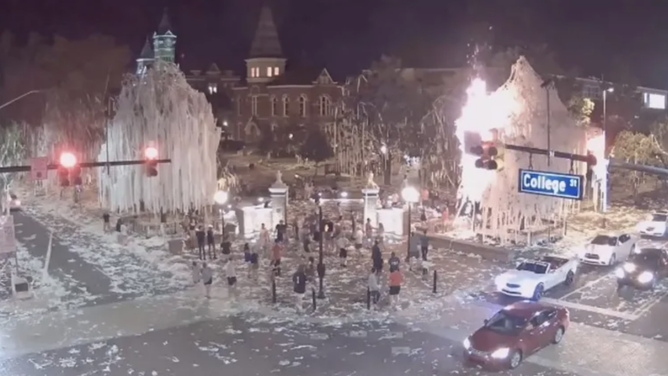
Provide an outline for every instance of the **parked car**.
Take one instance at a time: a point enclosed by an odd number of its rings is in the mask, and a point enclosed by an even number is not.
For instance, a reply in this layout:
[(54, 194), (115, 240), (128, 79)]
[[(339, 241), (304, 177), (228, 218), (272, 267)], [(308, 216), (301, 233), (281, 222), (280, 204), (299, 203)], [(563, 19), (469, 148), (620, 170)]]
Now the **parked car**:
[(668, 275), (668, 253), (665, 249), (659, 248), (643, 248), (635, 251), (621, 267), (616, 270), (618, 291), (627, 286), (642, 290), (649, 290), (654, 289), (660, 280)]
[(593, 238), (591, 242), (584, 247), (579, 256), (581, 262), (589, 264), (602, 265), (615, 265), (617, 262), (626, 260), (636, 247), (636, 244), (638, 240), (637, 236), (633, 236), (628, 234), (620, 235), (598, 235)]
[(572, 284), (576, 276), (578, 265), (578, 259), (571, 259), (555, 256), (546, 256), (536, 260), (529, 260), (519, 263), (516, 269), (508, 271), (500, 275), (495, 278), (495, 284), (498, 292), (511, 296), (529, 298), (535, 300), (539, 300), (542, 296), (544, 292), (558, 285), (563, 284), (569, 285)]
[(569, 326), (569, 313), (567, 309), (534, 302), (523, 301), (515, 303), (504, 308), (485, 321), (484, 325), (463, 341), (465, 361), (480, 365), (486, 368), (498, 370), (508, 368), (513, 369), (518, 367), (525, 358), (550, 344), (557, 344), (561, 342)]
[(16, 194), (10, 192), (10, 193), (7, 194), (7, 204), (9, 208), (10, 212), (20, 211), (21, 207), (21, 202), (18, 198)]
[(655, 211), (648, 220), (642, 221), (637, 224), (636, 228), (638, 232), (642, 235), (653, 236), (661, 237), (666, 235), (666, 230), (668, 222), (668, 211), (662, 210), (658, 211)]

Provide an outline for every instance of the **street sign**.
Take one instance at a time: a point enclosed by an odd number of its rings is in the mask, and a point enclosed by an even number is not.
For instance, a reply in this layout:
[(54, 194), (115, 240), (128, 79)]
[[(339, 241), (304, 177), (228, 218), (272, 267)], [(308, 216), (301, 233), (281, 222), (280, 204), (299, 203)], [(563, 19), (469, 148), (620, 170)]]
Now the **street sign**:
[(16, 251), (16, 245), (14, 228), (13, 217), (12, 215), (7, 215), (3, 216), (0, 216), (0, 257), (5, 256), (12, 253)]
[(584, 181), (584, 176), (580, 175), (566, 174), (551, 172), (519, 169), (519, 192), (523, 193), (541, 195), (564, 199), (581, 200), (583, 195)]
[(34, 157), (36, 158), (31, 158), (30, 163), (30, 168), (31, 176), (34, 181), (46, 180), (48, 172), (48, 157)]

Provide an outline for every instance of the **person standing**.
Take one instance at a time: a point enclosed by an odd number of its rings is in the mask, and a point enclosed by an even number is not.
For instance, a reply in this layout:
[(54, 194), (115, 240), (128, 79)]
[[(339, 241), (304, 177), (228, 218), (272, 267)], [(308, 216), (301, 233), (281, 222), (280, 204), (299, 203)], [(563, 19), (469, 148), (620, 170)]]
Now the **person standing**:
[(348, 254), (347, 249), (347, 239), (343, 236), (339, 236), (336, 241), (337, 247), (339, 250), (340, 267), (346, 267), (347, 265), (347, 258)]
[(378, 279), (378, 271), (374, 268), (372, 268), (370, 273), (368, 277), (368, 287), (372, 304), (376, 306), (380, 299), (380, 287)]
[(233, 257), (230, 256), (227, 260), (224, 269), (228, 284), (228, 297), (236, 298), (236, 288), (237, 278), (236, 269), (234, 263)]
[(199, 226), (195, 232), (196, 239), (199, 252), (199, 256), (201, 260), (206, 260), (205, 247), (205, 232), (203, 226)]
[(297, 312), (302, 312), (303, 308), (303, 303), (304, 297), (306, 290), (307, 277), (304, 270), (305, 269), (303, 264), (300, 264), (297, 270), (293, 275), (292, 279), (293, 283), (293, 289), (295, 297), (295, 301)]
[(225, 235), (221, 244), (221, 248), (222, 258), (223, 262), (230, 258), (232, 245), (228, 235)]
[(270, 246), (270, 239), (269, 232), (266, 228), (264, 222), (263, 224), (262, 222), (258, 240), (258, 245), (259, 245), (261, 249), (261, 253), (265, 256), (267, 255), (267, 251), (269, 246)]
[(420, 244), (422, 261), (427, 261), (427, 257), (429, 248), (429, 239), (427, 235), (427, 230), (425, 229), (422, 236), (421, 235)]
[(373, 237), (373, 229), (370, 218), (367, 218), (367, 220), (365, 226), (365, 237), (368, 245), (371, 241)]
[(213, 281), (213, 270), (208, 266), (206, 262), (205, 261), (202, 265), (201, 272), (201, 279), (203, 282), (205, 289), (205, 295), (207, 299), (210, 299), (211, 295), (211, 288)]
[(389, 293), (392, 303), (396, 307), (399, 302), (399, 295), (402, 283), (403, 283), (403, 276), (399, 269), (394, 271), (389, 274), (389, 283), (388, 281), (389, 289)]
[(201, 273), (199, 265), (198, 266), (197, 261), (193, 261), (192, 263), (191, 270), (193, 282), (193, 285), (196, 286), (200, 283), (201, 279)]
[(397, 271), (400, 269), (400, 258), (396, 256), (395, 252), (392, 252), (389, 261), (389, 269), (390, 273)]
[(375, 269), (377, 273), (381, 273), (382, 272), (383, 264), (383, 260), (382, 253), (380, 249), (379, 242), (376, 240), (373, 245), (371, 254), (373, 267)]
[(281, 272), (281, 261), (282, 251), (280, 241), (281, 240), (277, 239), (276, 240), (272, 249), (272, 259), (271, 264), (272, 264), (275, 276), (280, 276)]
[(103, 231), (106, 233), (111, 231), (110, 218), (110, 214), (107, 212), (105, 212), (102, 217), (103, 217)]
[(215, 259), (215, 241), (213, 225), (209, 225), (207, 230), (206, 237), (207, 245), (210, 258), (213, 256), (211, 255), (213, 255)]
[(305, 273), (309, 284), (314, 290), (316, 287), (316, 268), (315, 264), (314, 257), (308, 257), (308, 262), (305, 269)]
[(355, 245), (354, 246), (360, 255), (363, 247), (364, 238), (364, 234), (362, 229), (358, 229), (355, 233), (354, 241)]
[(285, 241), (285, 236), (287, 228), (283, 220), (280, 220), (275, 229), (276, 233), (276, 240), (281, 243)]
[(256, 248), (255, 248), (251, 250), (250, 259), (250, 265), (249, 269), (250, 273), (250, 278), (251, 278), (255, 281), (257, 281), (258, 277), (259, 263), (259, 256)]

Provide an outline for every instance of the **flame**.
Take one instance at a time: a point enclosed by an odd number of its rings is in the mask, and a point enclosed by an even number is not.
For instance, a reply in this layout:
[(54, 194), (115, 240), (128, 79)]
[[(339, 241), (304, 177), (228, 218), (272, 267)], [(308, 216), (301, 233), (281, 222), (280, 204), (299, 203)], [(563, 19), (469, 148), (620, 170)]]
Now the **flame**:
[(595, 156), (597, 160), (597, 164), (593, 169), (594, 174), (600, 179), (606, 174), (607, 168), (607, 161), (605, 158), (605, 135), (602, 133), (600, 133), (588, 139), (586, 146), (588, 152)]
[(475, 78), (467, 90), (467, 102), (462, 109), (462, 114), (455, 122), (457, 138), (460, 140), (462, 177), (459, 194), (462, 198), (477, 202), (481, 202), (483, 193), (494, 181), (497, 172), (475, 168), (475, 162), (478, 157), (469, 154), (464, 148), (464, 133), (469, 132), (479, 133), (483, 141), (493, 141), (496, 135), (501, 136), (509, 124), (510, 116), (517, 107), (517, 103), (509, 94), (507, 90), (500, 90), (491, 94), (487, 94), (487, 84), (483, 79)]

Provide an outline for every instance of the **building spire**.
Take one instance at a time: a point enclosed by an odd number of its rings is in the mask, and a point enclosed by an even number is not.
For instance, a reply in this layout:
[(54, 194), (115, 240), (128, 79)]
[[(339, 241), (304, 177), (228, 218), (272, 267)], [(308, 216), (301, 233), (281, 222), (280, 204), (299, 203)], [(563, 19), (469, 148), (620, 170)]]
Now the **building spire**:
[(268, 5), (264, 5), (261, 10), (258, 25), (251, 47), (250, 58), (269, 58), (274, 57), (278, 58), (283, 57), (283, 55), (277, 30), (275, 25), (271, 9)]
[(170, 23), (168, 8), (164, 8), (162, 17), (158, 27), (157, 33), (160, 35), (164, 35), (170, 32), (171, 32), (171, 21)]
[(147, 37), (144, 45), (139, 56), (139, 59), (147, 60), (151, 60), (154, 59), (154, 55), (149, 38)]

